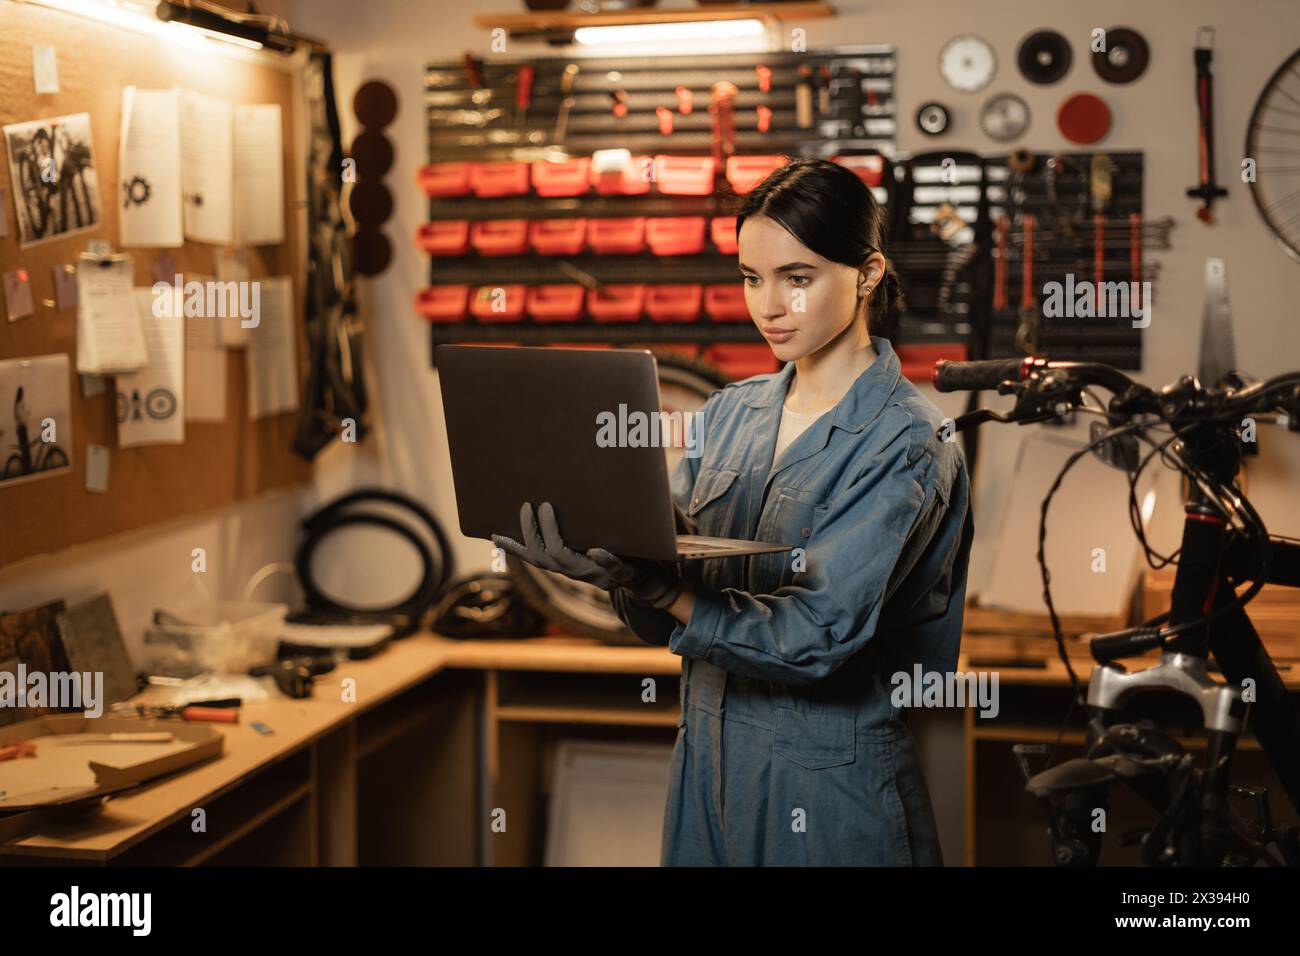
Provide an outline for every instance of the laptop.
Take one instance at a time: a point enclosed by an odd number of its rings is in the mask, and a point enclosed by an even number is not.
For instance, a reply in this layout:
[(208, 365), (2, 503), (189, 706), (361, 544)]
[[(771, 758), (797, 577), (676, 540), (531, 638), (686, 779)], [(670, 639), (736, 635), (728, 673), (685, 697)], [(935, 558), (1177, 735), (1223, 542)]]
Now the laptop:
[(489, 539), (494, 532), (520, 540), (520, 509), (523, 502), (553, 504), (564, 543), (577, 552), (600, 546), (615, 554), (667, 561), (790, 551), (790, 545), (677, 533), (664, 445), (674, 439), (701, 443), (704, 436), (651, 425), (663, 422), (655, 357), (645, 349), (575, 349), (439, 345), (435, 353), (446, 422), (460, 528), (466, 536)]

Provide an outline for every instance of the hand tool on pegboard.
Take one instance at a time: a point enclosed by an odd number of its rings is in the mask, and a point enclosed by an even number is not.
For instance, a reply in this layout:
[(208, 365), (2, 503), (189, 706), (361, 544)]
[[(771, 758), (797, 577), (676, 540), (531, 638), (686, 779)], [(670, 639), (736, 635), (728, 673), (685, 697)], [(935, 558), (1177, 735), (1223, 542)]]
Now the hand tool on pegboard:
[(996, 224), (996, 247), (994, 255), (994, 265), (995, 269), (992, 308), (996, 311), (1006, 311), (1008, 306), (1007, 289), (1007, 264), (1009, 219), (1003, 215)]
[(562, 99), (557, 114), (556, 124), (554, 129), (553, 138), (556, 144), (563, 145), (568, 119), (574, 105), (573, 86), (580, 69), (576, 63), (569, 63), (564, 68), (561, 80), (561, 89)]
[(516, 94), (515, 103), (516, 109), (515, 122), (516, 128), (522, 129), (526, 127), (527, 112), (531, 104), (533, 82), (535, 74), (535, 68), (530, 64), (522, 64), (517, 68), (516, 79)]
[(1214, 32), (1212, 28), (1202, 27), (1198, 32), (1197, 46), (1194, 51), (1194, 60), (1196, 71), (1196, 98), (1198, 110), (1198, 152), (1199, 184), (1187, 190), (1188, 197), (1201, 200), (1203, 204), (1196, 214), (1198, 219), (1207, 224), (1214, 224), (1213, 205), (1215, 200), (1226, 196), (1228, 192), (1217, 184), (1215, 167), (1213, 113), (1213, 80), (1211, 72), (1212, 52)]
[(805, 64), (799, 67), (796, 88), (796, 123), (798, 127), (803, 129), (810, 128), (814, 125), (813, 109), (813, 71), (810, 65)]
[(1019, 322), (1015, 337), (1015, 347), (1027, 355), (1033, 355), (1038, 348), (1040, 326), (1034, 282), (1034, 233), (1036, 225), (1036, 216), (1027, 213), (1023, 219), (1024, 246), (1023, 253), (1021, 295)]
[(725, 166), (726, 159), (733, 155), (735, 150), (734, 101), (738, 88), (730, 82), (720, 82), (713, 85), (710, 92), (711, 142), (713, 158), (719, 169)]

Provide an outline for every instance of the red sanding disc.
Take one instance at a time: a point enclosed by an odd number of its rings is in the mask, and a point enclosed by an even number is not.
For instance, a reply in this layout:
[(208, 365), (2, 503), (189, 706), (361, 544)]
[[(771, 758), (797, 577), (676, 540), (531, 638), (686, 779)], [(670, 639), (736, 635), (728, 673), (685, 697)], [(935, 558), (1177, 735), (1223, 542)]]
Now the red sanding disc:
[(1078, 93), (1067, 98), (1060, 106), (1057, 116), (1058, 127), (1065, 138), (1073, 143), (1087, 145), (1095, 143), (1102, 139), (1108, 132), (1111, 120), (1110, 111), (1105, 102), (1095, 95), (1088, 93)]

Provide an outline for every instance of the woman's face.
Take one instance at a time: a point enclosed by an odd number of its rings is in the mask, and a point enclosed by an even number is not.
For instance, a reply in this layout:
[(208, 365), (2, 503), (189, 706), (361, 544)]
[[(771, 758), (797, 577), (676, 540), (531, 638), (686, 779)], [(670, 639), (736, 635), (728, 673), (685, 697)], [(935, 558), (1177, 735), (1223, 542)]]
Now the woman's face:
[(746, 218), (738, 237), (739, 266), (744, 279), (747, 305), (752, 318), (780, 362), (793, 361), (814, 353), (839, 336), (855, 319), (860, 281), (874, 287), (883, 267), (883, 257), (875, 253), (864, 265), (864, 271), (823, 258), (796, 239), (777, 222), (763, 215)]

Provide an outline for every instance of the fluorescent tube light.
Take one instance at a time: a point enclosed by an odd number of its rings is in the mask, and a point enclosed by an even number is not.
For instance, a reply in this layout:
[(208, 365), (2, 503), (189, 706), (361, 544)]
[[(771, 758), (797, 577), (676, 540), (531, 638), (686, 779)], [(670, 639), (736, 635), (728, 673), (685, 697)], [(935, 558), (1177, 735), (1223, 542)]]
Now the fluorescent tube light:
[(581, 27), (574, 30), (574, 42), (583, 45), (603, 45), (649, 43), (667, 43), (679, 41), (740, 39), (763, 36), (766, 28), (760, 19), (728, 20), (695, 21), (675, 23), (655, 23)]

